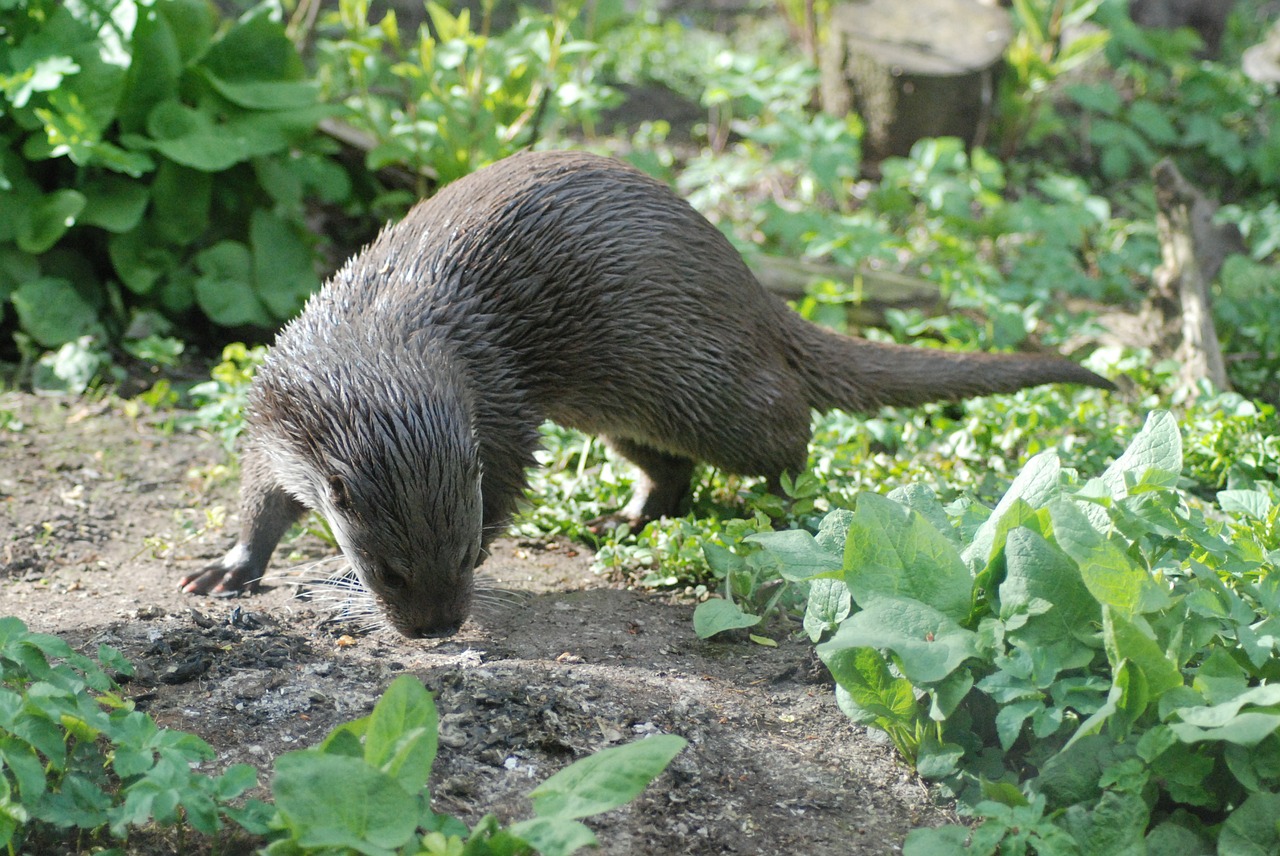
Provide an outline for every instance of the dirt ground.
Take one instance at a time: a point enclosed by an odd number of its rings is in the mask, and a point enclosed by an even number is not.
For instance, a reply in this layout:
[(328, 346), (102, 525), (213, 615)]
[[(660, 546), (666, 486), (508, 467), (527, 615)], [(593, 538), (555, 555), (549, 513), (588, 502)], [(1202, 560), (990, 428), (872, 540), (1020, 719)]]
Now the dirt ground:
[[(215, 475), (229, 460), (212, 437), (168, 430), (155, 418), (128, 418), (117, 401), (64, 401), (4, 392), (0, 400), (0, 480), (0, 614), (19, 616), (35, 630), (60, 634), (88, 651), (105, 642), (122, 650), (138, 669), (125, 691), (163, 725), (199, 734), (217, 750), (217, 766), (246, 761), (266, 772), (277, 754), (314, 743), (340, 722), (365, 714), (396, 675), (413, 673), (434, 693), (441, 713), (441, 750), (431, 782), (435, 808), (473, 822), (489, 811), (509, 820), (529, 816), (527, 790), (577, 757), (651, 733), (680, 733), (691, 745), (635, 803), (589, 821), (607, 854), (880, 854), (897, 852), (909, 829), (946, 819), (914, 775), (896, 759), (890, 746), (843, 717), (807, 643), (786, 640), (775, 650), (744, 642), (701, 642), (691, 629), (692, 604), (669, 596), (625, 590), (591, 573), (588, 549), (576, 544), (500, 541), (483, 571), (498, 596), (450, 640), (412, 642), (387, 631), (352, 636), (283, 583), (233, 600), (182, 595), (175, 581), (228, 548), (237, 524), (234, 470)], [(272, 575), (330, 554), (325, 544), (303, 537), (277, 550)], [(209, 526), (207, 510), (221, 506), (227, 513), (222, 527)]]

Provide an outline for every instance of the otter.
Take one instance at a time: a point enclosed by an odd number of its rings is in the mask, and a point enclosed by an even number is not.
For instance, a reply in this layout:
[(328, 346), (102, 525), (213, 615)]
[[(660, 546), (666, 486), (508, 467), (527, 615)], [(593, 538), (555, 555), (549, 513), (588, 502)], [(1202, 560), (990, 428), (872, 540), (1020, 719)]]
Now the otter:
[(778, 479), (806, 467), (812, 410), (866, 411), (1065, 382), (1112, 389), (1111, 382), (1060, 356), (944, 352), (844, 336), (808, 323), (760, 285), (726, 237), (663, 183), (613, 159), (577, 152), (523, 152), (458, 180), (419, 205), (350, 260), (279, 334), (252, 386), (242, 448), (241, 533), (225, 557), (180, 581), (187, 593), (228, 593), (255, 588), (284, 531), (309, 507), (326, 517), (343, 554), (393, 626), (408, 637), (450, 636), (470, 613), (474, 571), (487, 545), (509, 522), (523, 489), (545, 419), (598, 435), (640, 470), (634, 497), (617, 517), (635, 523), (677, 513), (698, 460), (733, 473)]

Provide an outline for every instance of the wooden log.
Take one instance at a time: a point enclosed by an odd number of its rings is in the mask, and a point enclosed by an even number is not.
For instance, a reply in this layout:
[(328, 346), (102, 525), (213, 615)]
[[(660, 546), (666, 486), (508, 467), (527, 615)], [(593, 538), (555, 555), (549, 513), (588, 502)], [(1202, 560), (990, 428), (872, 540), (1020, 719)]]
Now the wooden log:
[(865, 122), (864, 159), (875, 163), (887, 156), (908, 154), (913, 142), (926, 137), (954, 136), (970, 145), (981, 144), (991, 114), (996, 75), (1013, 33), (1008, 11), (973, 0), (855, 0), (832, 7), (826, 48), (822, 53), (821, 98), (824, 110), (839, 116), (855, 110)]
[(1217, 206), (1182, 176), (1172, 162), (1166, 159), (1153, 168), (1157, 209), (1157, 229), (1162, 251), (1162, 263), (1154, 273), (1150, 304), (1166, 331), (1166, 342), (1173, 344), (1173, 355), (1182, 365), (1180, 375), (1183, 383), (1189, 386), (1206, 377), (1217, 389), (1231, 390), (1219, 341), (1213, 323), (1209, 288), (1227, 255), (1242, 250), (1240, 238), (1234, 227), (1217, 226), (1211, 221)]
[(886, 326), (885, 313), (890, 309), (920, 308), (932, 312), (942, 311), (945, 302), (936, 283), (896, 272), (878, 270), (865, 266), (854, 268), (827, 263), (797, 260), (758, 253), (748, 256), (747, 262), (754, 275), (766, 289), (788, 300), (800, 300), (806, 296), (808, 287), (817, 280), (828, 280), (842, 284), (847, 291), (858, 294), (858, 300), (847, 306), (848, 323), (854, 328)]

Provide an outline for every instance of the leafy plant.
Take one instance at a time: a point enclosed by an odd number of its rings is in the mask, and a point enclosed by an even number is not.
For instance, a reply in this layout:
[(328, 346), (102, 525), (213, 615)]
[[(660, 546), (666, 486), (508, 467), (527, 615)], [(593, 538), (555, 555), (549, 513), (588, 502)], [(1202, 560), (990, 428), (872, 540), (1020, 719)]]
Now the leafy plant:
[(1012, 4), (1015, 26), (1014, 38), (1005, 55), (1005, 73), (1001, 75), (999, 97), (1001, 136), (1000, 151), (1005, 158), (1011, 157), (1028, 138), (1032, 141), (1045, 134), (1054, 123), (1054, 115), (1043, 110), (1052, 86), (1060, 77), (1085, 64), (1098, 55), (1110, 37), (1107, 30), (1071, 34), (1069, 41), (1064, 35), (1090, 19), (1102, 0), (1015, 0)]
[(924, 853), (1098, 852), (1104, 847), (1216, 841), (1268, 851), (1280, 844), (1275, 824), (1259, 823), (1280, 782), (1280, 697), (1273, 683), (1280, 671), (1280, 583), (1270, 571), (1277, 543), (1275, 490), (1255, 487), (1223, 491), (1215, 513), (1178, 488), (1184, 453), (1177, 424), (1168, 412), (1155, 412), (1119, 458), (1100, 477), (1082, 480), (1049, 450), (1031, 459), (993, 510), (968, 502), (945, 506), (922, 485), (859, 495), (855, 511), (832, 511), (817, 537), (799, 530), (750, 536), (785, 579), (809, 586), (805, 626), (837, 683), (837, 702), (852, 719), (884, 730), (924, 777), (937, 780), (985, 820), (976, 828), (912, 832), (906, 852)]
[(313, 243), (303, 221), (303, 199), (311, 193), (335, 201), (348, 193), (347, 175), (314, 144), (315, 123), (332, 110), (318, 102), (316, 87), (305, 80), (302, 62), (265, 4), (221, 29), (212, 7), (201, 0), (159, 0), (150, 4), (29, 0), (0, 10), (0, 136), (5, 148), (0, 164), (0, 310), (12, 305), (17, 326), (43, 347), (54, 348), (85, 335), (118, 340), (138, 310), (153, 310), (174, 319), (198, 313), (219, 325), (269, 327), (294, 313), (317, 283)]
[(194, 735), (159, 728), (149, 716), (134, 710), (102, 666), (127, 675), (132, 669), (113, 648), (99, 648), (99, 663), (77, 653), (55, 636), (31, 633), (18, 618), (0, 618), (0, 843), (11, 852), (51, 851), (59, 842), (80, 840), (83, 833), (93, 840), (125, 839), (131, 829), (152, 824), (171, 826), (186, 824), (207, 835), (216, 832), (228, 802), (256, 784), (256, 770), (239, 764), (214, 777), (197, 771), (215, 756), (211, 747)]
[[(536, 817), (501, 828), (493, 815), (486, 816), (471, 831), (457, 819), (432, 812), (426, 786), (436, 754), (437, 712), (429, 694), (414, 677), (397, 677), (368, 717), (343, 724), (315, 748), (286, 753), (277, 759), (272, 787), (276, 811), (261, 831), (271, 830), (274, 840), (262, 853), (272, 856), (349, 851), (372, 855), (396, 852), (429, 856), (505, 856), (535, 850), (548, 856), (566, 855), (597, 842), (592, 832), (578, 820), (630, 802), (682, 749), (687, 741), (672, 735), (660, 735), (596, 753), (554, 774), (530, 793)], [(342, 782), (342, 788), (326, 787), (323, 783)]]
[(501, 33), (491, 32), (492, 0), (482, 4), (482, 19), (474, 26), (468, 8), (453, 14), (442, 4), (427, 2), (428, 20), (415, 35), (401, 32), (393, 9), (376, 24), (369, 23), (369, 0), (343, 0), (323, 25), (317, 45), (320, 78), (329, 100), (347, 107), (346, 119), (375, 140), (365, 162), (373, 171), (388, 165), (408, 167), (419, 179), (418, 195), (423, 195), (427, 175), (444, 184), (529, 145), (566, 121), (587, 122), (608, 101), (611, 92), (594, 79), (596, 44), (571, 33), (582, 4), (559, 4), (554, 15), (524, 14), (514, 26)]

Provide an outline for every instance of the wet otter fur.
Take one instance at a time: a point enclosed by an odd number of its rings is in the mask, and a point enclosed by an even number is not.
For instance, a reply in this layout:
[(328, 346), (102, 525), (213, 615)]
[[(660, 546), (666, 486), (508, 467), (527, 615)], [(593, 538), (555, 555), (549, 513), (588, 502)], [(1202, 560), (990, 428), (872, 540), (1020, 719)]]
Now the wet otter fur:
[(525, 152), (444, 187), (348, 262), (280, 333), (253, 385), (242, 453), (242, 532), (224, 558), (180, 582), (188, 592), (227, 592), (255, 587), (280, 537), (307, 507), (325, 515), (346, 558), (397, 629), (411, 637), (449, 635), (469, 614), (475, 569), (488, 542), (507, 525), (525, 484), (544, 418), (602, 436), (641, 470), (636, 494), (619, 517), (639, 521), (677, 512), (697, 460), (736, 473), (777, 478), (806, 466), (811, 410), (864, 411), (1063, 382), (1110, 388), (1110, 382), (1061, 357), (950, 352), (878, 343), (828, 332), (806, 321), (761, 287), (727, 239), (667, 186), (615, 160), (578, 152)]

